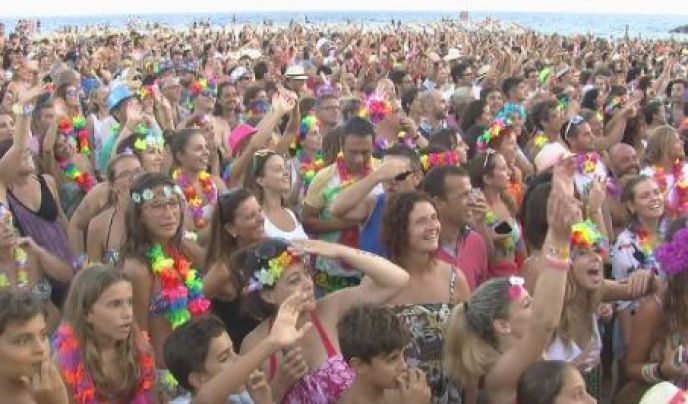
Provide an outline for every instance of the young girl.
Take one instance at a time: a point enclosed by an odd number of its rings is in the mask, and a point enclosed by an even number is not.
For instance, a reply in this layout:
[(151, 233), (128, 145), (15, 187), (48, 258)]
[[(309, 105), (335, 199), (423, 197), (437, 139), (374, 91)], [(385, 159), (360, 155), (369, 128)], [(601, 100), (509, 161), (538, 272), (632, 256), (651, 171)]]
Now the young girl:
[(64, 321), (55, 336), (54, 343), (55, 359), (68, 389), (71, 401), (77, 404), (84, 404), (104, 401), (143, 404), (156, 402), (154, 384), (154, 358), (145, 333), (140, 332), (134, 321), (132, 284), (125, 274), (111, 267), (93, 266), (79, 273), (73, 282), (64, 307)]
[(556, 360), (534, 362), (525, 370), (518, 382), (516, 404), (555, 404), (559, 403), (578, 404), (596, 404), (597, 400), (587, 393), (585, 383), (578, 369), (568, 362)]
[[(409, 278), (405, 271), (396, 265), (380, 257), (341, 245), (314, 240), (302, 241), (292, 247), (283, 241), (272, 238), (236, 253), (231, 263), (233, 272), (248, 295), (242, 304), (249, 313), (265, 319), (243, 342), (240, 352), (245, 353), (268, 336), (278, 306), (290, 295), (296, 291), (302, 291), (307, 297), (297, 325), (311, 320), (313, 326), (300, 342), (280, 354), (271, 356), (264, 368), (271, 383), (276, 401), (286, 403), (335, 403), (352, 382), (353, 376), (339, 352), (338, 344), (337, 321), (352, 306), (368, 302), (378, 304), (387, 302), (402, 290)], [(367, 275), (361, 285), (340, 290), (316, 302), (311, 272), (303, 257), (310, 254), (341, 260)]]

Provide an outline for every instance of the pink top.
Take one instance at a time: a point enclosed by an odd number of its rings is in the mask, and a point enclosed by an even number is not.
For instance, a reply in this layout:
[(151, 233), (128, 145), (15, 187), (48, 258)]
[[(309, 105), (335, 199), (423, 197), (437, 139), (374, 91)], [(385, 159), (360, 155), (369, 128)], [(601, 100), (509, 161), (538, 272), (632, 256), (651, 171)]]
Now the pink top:
[(452, 266), (460, 269), (464, 274), (468, 282), (471, 291), (478, 287), (482, 283), (488, 279), (488, 265), (487, 248), (481, 235), (474, 231), (467, 229), (462, 232), (461, 236), (456, 245), (452, 245), (442, 244), (437, 254), (437, 258)]

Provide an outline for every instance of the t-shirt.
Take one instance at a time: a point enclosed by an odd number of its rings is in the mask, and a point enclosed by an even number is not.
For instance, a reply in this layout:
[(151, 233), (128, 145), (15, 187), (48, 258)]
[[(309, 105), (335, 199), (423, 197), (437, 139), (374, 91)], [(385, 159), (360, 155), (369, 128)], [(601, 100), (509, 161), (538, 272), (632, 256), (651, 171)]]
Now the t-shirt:
[(484, 240), (481, 235), (474, 231), (467, 228), (466, 227), (456, 245), (442, 244), (437, 254), (437, 258), (454, 267), (458, 268), (464, 273), (471, 291), (487, 280), (489, 276), (488, 269), (488, 259), (487, 248)]

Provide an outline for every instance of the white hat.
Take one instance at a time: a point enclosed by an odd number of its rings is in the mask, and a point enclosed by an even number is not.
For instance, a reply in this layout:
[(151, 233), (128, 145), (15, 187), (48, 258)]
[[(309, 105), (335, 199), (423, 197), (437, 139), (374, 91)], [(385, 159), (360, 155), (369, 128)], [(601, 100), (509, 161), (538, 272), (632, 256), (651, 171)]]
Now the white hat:
[(450, 48), (447, 54), (444, 58), (445, 61), (450, 61), (458, 59), (462, 56), (460, 50), (456, 48)]
[(248, 74), (250, 72), (243, 66), (237, 66), (232, 72), (229, 78), (233, 81), (231, 82), (236, 82), (241, 79), (244, 75)]
[(288, 67), (285, 73), (285, 77), (289, 79), (298, 80), (306, 80), (308, 77), (305, 72), (304, 66), (296, 64), (298, 65), (292, 65)]
[(639, 404), (667, 404), (683, 402), (682, 398), (686, 393), (671, 383), (665, 381), (655, 385), (644, 394)]
[(536, 168), (536, 172), (539, 173), (552, 167), (558, 163), (563, 158), (571, 154), (560, 142), (552, 142), (544, 145), (535, 158), (534, 161)]

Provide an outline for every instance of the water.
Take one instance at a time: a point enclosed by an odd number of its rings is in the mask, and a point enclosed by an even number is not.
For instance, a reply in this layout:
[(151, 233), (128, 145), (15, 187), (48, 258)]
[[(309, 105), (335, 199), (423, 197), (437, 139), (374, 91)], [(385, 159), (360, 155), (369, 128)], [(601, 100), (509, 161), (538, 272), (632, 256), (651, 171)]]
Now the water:
[[(597, 37), (623, 37), (628, 24), (630, 37), (640, 36), (644, 38), (688, 40), (688, 35), (668, 34), (670, 29), (688, 23), (688, 16), (623, 14), (564, 13), (509, 12), (470, 12), (471, 21), (480, 21), (487, 17), (506, 22), (517, 23), (543, 33), (558, 33), (566, 35), (578, 33), (591, 33)], [(176, 28), (188, 27), (194, 20), (209, 20), (215, 25), (228, 25), (232, 23), (232, 17), (236, 16), (237, 24), (258, 23), (269, 20), (277, 24), (287, 24), (290, 20), (303, 21), (305, 16), (313, 23), (343, 23), (349, 20), (355, 23), (374, 24), (387, 24), (393, 19), (408, 23), (421, 23), (436, 22), (444, 18), (458, 18), (458, 12), (375, 11), (371, 12), (332, 11), (326, 12), (292, 11), (294, 12), (264, 12), (218, 13), (148, 14), (139, 16), (141, 20), (164, 23)], [(58, 16), (41, 18), (43, 30), (52, 31), (66, 25), (76, 25), (80, 26), (106, 23), (115, 28), (124, 27), (130, 17), (125, 15), (100, 16)], [(17, 18), (0, 18), (9, 27), (14, 27)]]

